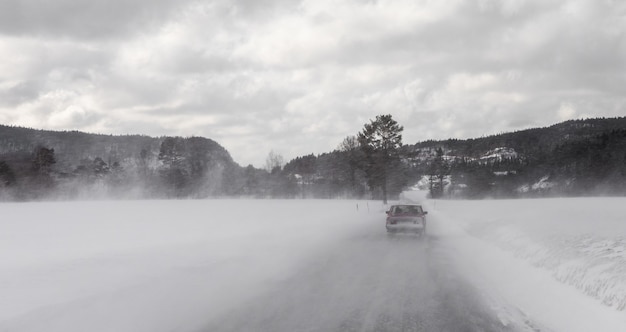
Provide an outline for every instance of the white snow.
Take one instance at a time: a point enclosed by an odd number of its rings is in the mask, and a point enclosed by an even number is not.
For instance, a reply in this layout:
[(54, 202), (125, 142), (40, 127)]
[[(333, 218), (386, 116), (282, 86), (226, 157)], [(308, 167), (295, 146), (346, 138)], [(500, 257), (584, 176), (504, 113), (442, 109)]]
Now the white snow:
[(289, 277), (307, 257), (349, 235), (366, 217), (379, 218), (382, 203), (342, 201), (221, 200), (191, 201), (148, 201), (1, 204), (0, 226), (0, 331), (164, 331), (197, 329), (211, 319), (260, 292), (268, 284)]
[(429, 201), (426, 205), (431, 209), (429, 226), (436, 224), (443, 243), (456, 253), (457, 263), (465, 268), (468, 278), (472, 279), (483, 292), (492, 298), (494, 308), (500, 311), (502, 316), (508, 319), (529, 319), (537, 323), (541, 328), (556, 331), (626, 331), (626, 237), (626, 221), (623, 214), (626, 198), (563, 198), (551, 199), (460, 201)]
[(480, 158), (481, 161), (486, 161), (490, 162), (495, 161), (501, 161), (505, 159), (514, 159), (518, 158), (518, 153), (512, 148), (504, 147), (500, 147), (489, 151), (483, 154)]
[(535, 183), (531, 185), (527, 184), (521, 186), (516, 189), (517, 192), (522, 193), (527, 193), (531, 191), (543, 191), (552, 188), (556, 185), (556, 183), (549, 181), (550, 176), (544, 176)]
[(534, 190), (539, 190), (552, 188), (554, 185), (555, 184), (547, 180), (549, 180), (549, 176), (544, 176), (536, 183), (531, 186), (531, 189)]
[[(200, 329), (206, 323), (295, 274), (312, 257), (349, 239), (356, 232), (377, 228), (370, 225), (383, 222), (385, 206), (378, 202), (335, 200), (235, 200), (218, 200), (30, 203), (7, 203), (0, 206), (0, 331), (187, 331)], [(503, 324), (522, 321), (543, 331), (626, 331), (626, 224), (623, 217), (626, 198), (594, 198), (474, 201), (426, 201), (424, 192), (405, 192), (402, 199), (422, 202), (429, 212), (429, 235), (440, 249), (455, 257), (454, 262), (484, 296)]]
[(512, 174), (516, 174), (517, 172), (513, 170), (514, 171), (496, 171), (492, 173), (496, 176), (507, 176)]

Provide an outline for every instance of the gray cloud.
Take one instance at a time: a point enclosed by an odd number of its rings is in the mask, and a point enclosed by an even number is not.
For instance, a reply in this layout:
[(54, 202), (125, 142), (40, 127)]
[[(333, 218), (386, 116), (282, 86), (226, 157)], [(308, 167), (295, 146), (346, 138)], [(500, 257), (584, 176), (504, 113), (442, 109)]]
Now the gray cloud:
[(0, 105), (7, 107), (13, 107), (28, 101), (35, 99), (39, 96), (39, 91), (40, 89), (39, 84), (35, 81), (24, 81), (0, 90)]
[(171, 14), (181, 2), (172, 0), (136, 0), (132, 1), (116, 0), (95, 0), (91, 1), (61, 0), (52, 1), (40, 0), (4, 0), (0, 5), (0, 32), (12, 35), (33, 35), (56, 38), (63, 37), (87, 39), (100, 38), (134, 33), (157, 26)]
[(227, 147), (239, 163), (261, 166), (267, 153), (273, 149), (289, 159), (298, 155), (331, 151), (345, 136), (355, 134), (370, 119), (381, 113), (390, 113), (405, 126), (405, 142), (453, 137), (473, 137), (550, 124), (568, 119), (595, 116), (623, 116), (626, 112), (626, 96), (622, 87), (626, 84), (626, 5), (615, 1), (572, 0), (380, 1), (289, 1), (285, 0), (235, 1), (62, 1), (9, 0), (0, 3), (0, 111), (0, 123), (59, 129), (78, 129), (108, 133), (137, 133), (155, 135), (202, 135), (215, 139)]

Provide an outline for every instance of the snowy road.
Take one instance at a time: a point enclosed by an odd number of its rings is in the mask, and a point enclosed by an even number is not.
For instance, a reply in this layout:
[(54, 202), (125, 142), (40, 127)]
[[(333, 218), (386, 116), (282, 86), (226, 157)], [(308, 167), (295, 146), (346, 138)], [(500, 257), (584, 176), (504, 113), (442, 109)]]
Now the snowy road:
[[(626, 331), (626, 314), (604, 304), (624, 303), (623, 248), (626, 231), (623, 216), (624, 199), (577, 200), (457, 201), (427, 202), (429, 233), (423, 238), (405, 234), (387, 235), (384, 228), (385, 208), (378, 202), (327, 200), (232, 200), (20, 203), (2, 205), (0, 223), (0, 332), (89, 332), (330, 331), (536, 331), (549, 332)], [(577, 288), (579, 284), (601, 296), (591, 297)], [(580, 281), (573, 285), (565, 283), (569, 280)]]
[(306, 267), (290, 278), (273, 284), (270, 290), (234, 311), (216, 320), (203, 331), (509, 331), (512, 327), (506, 328), (481, 301), (474, 291), (452, 267), (446, 254), (439, 249), (437, 236), (429, 235), (422, 238), (408, 234), (386, 235), (381, 225), (372, 225), (342, 243), (337, 243), (320, 255), (303, 263)]

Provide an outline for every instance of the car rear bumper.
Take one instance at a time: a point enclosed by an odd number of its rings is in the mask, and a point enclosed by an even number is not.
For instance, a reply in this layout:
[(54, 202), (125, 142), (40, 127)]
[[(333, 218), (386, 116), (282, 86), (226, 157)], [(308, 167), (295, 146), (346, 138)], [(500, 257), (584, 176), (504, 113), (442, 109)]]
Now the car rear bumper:
[(386, 224), (386, 228), (388, 232), (412, 232), (419, 233), (423, 231), (424, 231), (425, 227), (422, 223), (399, 223), (395, 224)]

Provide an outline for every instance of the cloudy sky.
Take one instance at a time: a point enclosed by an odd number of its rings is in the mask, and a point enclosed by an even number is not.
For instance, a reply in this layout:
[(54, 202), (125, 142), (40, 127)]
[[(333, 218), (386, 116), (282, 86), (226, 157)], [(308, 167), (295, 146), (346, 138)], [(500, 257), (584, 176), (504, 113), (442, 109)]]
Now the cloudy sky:
[(570, 118), (626, 116), (626, 3), (618, 0), (499, 0), (336, 0), (235, 0), (195, 1), (173, 0), (0, 0), (0, 124), (59, 130), (79, 130), (97, 133), (198, 136), (213, 138), (228, 149), (239, 164), (262, 166), (270, 149), (282, 154), (288, 160), (299, 155), (332, 151), (346, 136), (356, 134), (370, 118), (389, 113), (405, 128), (404, 143), (413, 143), (427, 139), (466, 138), (553, 124)]

